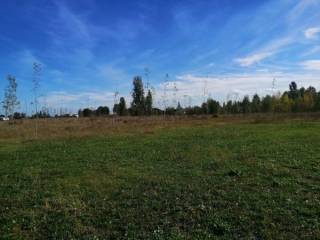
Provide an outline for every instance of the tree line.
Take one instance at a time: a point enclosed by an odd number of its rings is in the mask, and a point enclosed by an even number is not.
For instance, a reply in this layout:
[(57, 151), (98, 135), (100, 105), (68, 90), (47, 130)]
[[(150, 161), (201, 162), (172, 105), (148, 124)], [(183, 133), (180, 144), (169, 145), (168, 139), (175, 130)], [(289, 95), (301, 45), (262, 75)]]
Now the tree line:
[[(200, 105), (184, 107), (178, 102), (176, 107), (168, 107), (161, 109), (154, 107), (153, 102), (153, 95), (150, 89), (145, 90), (142, 78), (139, 76), (133, 77), (133, 86), (131, 94), (132, 100), (128, 106), (125, 98), (121, 97), (118, 103), (115, 103), (112, 109), (113, 115), (124, 116), (140, 116), (163, 115), (193, 115), (216, 114), (236, 114), (259, 113), (274, 113), (307, 112), (313, 112), (320, 111), (320, 92), (311, 86), (307, 88), (302, 87), (300, 89), (295, 82), (291, 82), (287, 91), (280, 93), (270, 95), (260, 96), (256, 93), (253, 97), (245, 96), (240, 100), (230, 100), (222, 103), (216, 100), (209, 98)], [(21, 113), (16, 111), (19, 105), (17, 94), (17, 83), (15, 77), (10, 75), (7, 77), (8, 83), (4, 92), (4, 98), (2, 102), (2, 106), (6, 117), (14, 119), (25, 118), (27, 113)], [(111, 111), (108, 106), (101, 106), (96, 109), (87, 108), (78, 110), (78, 117), (101, 117), (110, 115)], [(47, 118), (52, 117), (47, 111), (43, 110), (32, 115), (31, 118)], [(61, 116), (57, 115), (53, 117), (70, 117), (76, 115), (65, 114)]]
[[(161, 110), (153, 107), (153, 96), (151, 91), (147, 89), (147, 94), (145, 94), (145, 91), (142, 78), (140, 76), (136, 76), (133, 80), (132, 101), (129, 108), (127, 105), (125, 98), (123, 97), (120, 98), (119, 103), (115, 103), (112, 110), (114, 114), (121, 116), (125, 116), (129, 115), (134, 116), (148, 116), (161, 113)], [(87, 108), (78, 110), (78, 115), (81, 117), (104, 116), (109, 115), (110, 109), (106, 106), (101, 106), (94, 110)]]
[[(270, 95), (260, 96), (256, 93), (251, 99), (249, 96), (245, 96), (240, 100), (231, 100), (221, 103), (219, 101), (209, 98), (200, 105), (184, 107), (178, 102), (176, 107), (167, 107), (163, 110), (158, 108), (153, 108), (153, 98), (152, 93), (149, 89), (146, 96), (145, 96), (142, 78), (138, 76), (133, 79), (132, 102), (129, 108), (126, 107), (126, 100), (122, 97), (120, 98), (120, 102), (115, 104), (113, 108), (113, 113), (120, 116), (124, 116), (129, 115), (133, 116), (168, 115), (193, 115), (216, 114), (236, 114), (259, 113), (278, 113), (313, 112), (320, 111), (320, 91), (317, 92), (316, 88), (311, 86), (306, 89), (303, 87), (299, 88), (295, 82), (291, 82), (287, 91), (280, 93)], [(84, 109), (79, 111), (79, 115), (84, 117), (93, 116), (101, 116), (100, 106), (97, 110)], [(105, 114), (108, 115), (109, 111)]]

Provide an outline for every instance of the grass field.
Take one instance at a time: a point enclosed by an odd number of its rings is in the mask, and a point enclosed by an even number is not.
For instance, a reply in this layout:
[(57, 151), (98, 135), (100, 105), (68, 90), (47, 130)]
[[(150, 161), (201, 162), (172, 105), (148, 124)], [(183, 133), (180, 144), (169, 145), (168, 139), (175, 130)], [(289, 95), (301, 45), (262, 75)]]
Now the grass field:
[(90, 123), (91, 128), (74, 122), (64, 124), (64, 136), (58, 123), (40, 123), (40, 135), (38, 140), (27, 139), (32, 132), (30, 123), (21, 123), (16, 126), (9, 126), (4, 123), (0, 124), (0, 195), (0, 239), (271, 239), (320, 239), (320, 121), (307, 119), (269, 122), (257, 121), (226, 121), (215, 119), (173, 121), (165, 124), (159, 122), (129, 123), (125, 121), (109, 128)]

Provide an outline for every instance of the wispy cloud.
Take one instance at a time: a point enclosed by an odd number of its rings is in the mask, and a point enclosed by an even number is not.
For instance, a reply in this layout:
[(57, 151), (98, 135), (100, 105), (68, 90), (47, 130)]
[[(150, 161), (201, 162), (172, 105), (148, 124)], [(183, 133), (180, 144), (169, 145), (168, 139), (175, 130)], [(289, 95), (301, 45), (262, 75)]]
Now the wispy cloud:
[(305, 61), (300, 64), (306, 69), (309, 70), (313, 70), (320, 71), (320, 60), (307, 60), (309, 61)]
[[(191, 75), (192, 74), (177, 76), (175, 83), (178, 89), (178, 100), (183, 100), (184, 96), (192, 97), (194, 104), (199, 104), (203, 99), (204, 90), (206, 87), (207, 97), (210, 96), (221, 101), (225, 101), (228, 97), (233, 96), (243, 97), (245, 95), (249, 95), (251, 96), (256, 93), (263, 95), (272, 92), (272, 88), (273, 80), (276, 78), (275, 91), (282, 91), (287, 90), (291, 81), (296, 81), (299, 86), (307, 86), (311, 85), (319, 89), (320, 85), (319, 79), (320, 74), (313, 74), (304, 72), (300, 73), (270, 72), (266, 71), (257, 71), (257, 72), (238, 74), (227, 74), (207, 76)], [(171, 101), (174, 96), (172, 91), (168, 91), (168, 97)], [(158, 86), (159, 90), (163, 89), (163, 84)], [(172, 89), (173, 83), (169, 84), (169, 89)]]
[(40, 98), (40, 102), (50, 108), (57, 108), (64, 107), (69, 108), (75, 111), (79, 108), (86, 107), (96, 107), (101, 105), (105, 106), (106, 105), (111, 106), (113, 102), (113, 93), (109, 92), (85, 92), (73, 93), (62, 91), (56, 92), (49, 92), (47, 95)]
[(44, 65), (44, 63), (37, 57), (35, 55), (31, 50), (27, 49), (26, 49), (21, 52), (20, 52), (18, 57), (19, 59), (20, 64), (24, 66), (28, 66), (31, 70), (33, 63), (40, 63), (43, 67)]
[(265, 46), (259, 50), (247, 56), (240, 58), (236, 58), (234, 61), (240, 65), (240, 66), (247, 67), (258, 63), (265, 59), (270, 57), (276, 54), (282, 50), (282, 48), (288, 45), (293, 42), (293, 38), (289, 36), (282, 38), (273, 41), (269, 43)]
[(130, 79), (130, 77), (128, 73), (123, 69), (113, 64), (107, 63), (109, 64), (103, 64), (97, 67), (98, 74), (100, 77), (109, 81), (117, 82), (118, 84), (121, 83), (125, 82), (125, 81)]
[(315, 7), (320, 4), (318, 0), (299, 0), (298, 2), (290, 12), (289, 11), (288, 17), (289, 21), (293, 22), (294, 20), (298, 19), (307, 12), (310, 8)]
[(319, 45), (312, 47), (312, 48), (303, 54), (302, 56), (306, 56), (314, 54), (320, 52), (320, 45)]
[(55, 44), (59, 46), (69, 46), (69, 47), (73, 45), (79, 47), (91, 47), (93, 43), (94, 39), (93, 35), (90, 31), (90, 24), (86, 20), (86, 19), (79, 15), (75, 13), (65, 4), (60, 1), (55, 2), (57, 9), (57, 17), (53, 19), (48, 31), (51, 36)]
[(306, 29), (304, 33), (306, 38), (309, 39), (313, 39), (317, 37), (317, 36), (320, 32), (320, 27), (315, 27), (311, 28), (308, 28), (307, 31)]
[(247, 67), (260, 62), (261, 61), (273, 55), (274, 55), (275, 52), (262, 52), (254, 54), (253, 54), (243, 58), (239, 58), (235, 59), (235, 63), (236, 61), (240, 66)]

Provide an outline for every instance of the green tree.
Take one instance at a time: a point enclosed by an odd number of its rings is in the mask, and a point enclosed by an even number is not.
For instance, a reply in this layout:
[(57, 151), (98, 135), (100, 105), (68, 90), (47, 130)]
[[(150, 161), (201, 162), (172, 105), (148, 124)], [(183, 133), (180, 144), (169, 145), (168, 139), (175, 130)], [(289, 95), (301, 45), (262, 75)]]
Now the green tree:
[(304, 92), (303, 97), (303, 105), (301, 110), (304, 111), (312, 111), (314, 110), (315, 102), (315, 97), (312, 92), (307, 90), (307, 91)]
[(291, 82), (289, 86), (289, 90), (290, 90), (288, 95), (289, 97), (289, 98), (294, 100), (298, 98), (299, 96), (299, 92), (297, 86), (298, 85), (294, 82)]
[(249, 113), (250, 111), (250, 100), (248, 96), (245, 96), (241, 104), (242, 112), (245, 113)]
[(109, 115), (110, 111), (108, 107), (106, 106), (101, 106), (97, 108), (96, 113), (97, 116), (105, 116)]
[(6, 88), (5, 87), (4, 99), (2, 102), (3, 108), (5, 112), (5, 116), (8, 117), (13, 118), (13, 115), (15, 111), (15, 108), (20, 104), (17, 97), (17, 83), (15, 77), (8, 75), (7, 80), (8, 80), (8, 84)]
[(176, 114), (179, 115), (183, 115), (184, 114), (184, 110), (181, 105), (179, 101), (176, 109)]
[(229, 102), (228, 100), (225, 106), (225, 112), (230, 113), (228, 114), (232, 113), (233, 107), (233, 103), (230, 99)]
[(314, 106), (315, 110), (316, 111), (320, 111), (320, 91), (316, 94), (315, 99), (315, 108)]
[(131, 111), (132, 115), (138, 116), (143, 115), (144, 115), (145, 111), (145, 106), (144, 89), (142, 79), (140, 76), (136, 76), (133, 80), (133, 87), (132, 96)]
[(150, 115), (152, 114), (153, 104), (153, 99), (151, 91), (149, 89), (147, 96), (145, 100), (145, 111), (146, 115)]
[(175, 115), (176, 113), (176, 109), (173, 107), (167, 107), (165, 110), (165, 114), (168, 115)]
[(254, 113), (257, 113), (261, 111), (261, 100), (258, 94), (255, 94), (252, 99), (251, 107), (251, 111)]
[(261, 105), (261, 110), (264, 112), (272, 112), (273, 110), (273, 101), (271, 96), (270, 95), (266, 95), (262, 100)]
[(93, 116), (93, 111), (91, 109), (87, 108), (86, 108), (81, 111), (78, 112), (80, 113), (79, 116), (85, 117), (89, 117)]
[(127, 112), (126, 102), (124, 97), (121, 97), (118, 105), (118, 115), (123, 116), (127, 115), (127, 114), (128, 110)]
[(119, 104), (117, 103), (115, 103), (113, 107), (113, 113), (117, 115), (121, 115), (119, 113)]
[(203, 102), (201, 106), (201, 113), (204, 114), (208, 114), (208, 106), (207, 102)]
[(219, 112), (220, 108), (220, 104), (219, 102), (214, 100), (210, 98), (207, 101), (207, 110), (208, 114), (217, 114)]
[(288, 93), (284, 93), (281, 97), (280, 101), (281, 111), (282, 112), (290, 112), (292, 107), (292, 100), (289, 98)]

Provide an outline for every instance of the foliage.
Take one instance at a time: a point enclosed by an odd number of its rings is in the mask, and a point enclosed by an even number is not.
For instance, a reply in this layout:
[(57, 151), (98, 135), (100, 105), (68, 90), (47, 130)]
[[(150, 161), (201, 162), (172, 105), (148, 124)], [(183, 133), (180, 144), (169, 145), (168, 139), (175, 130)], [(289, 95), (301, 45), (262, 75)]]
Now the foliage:
[(7, 239), (320, 239), (320, 224), (319, 151), (320, 147), (319, 122), (292, 121), (283, 123), (267, 124), (220, 124), (214, 127), (204, 125), (195, 127), (168, 129), (160, 128), (152, 134), (145, 135), (143, 126), (133, 135), (119, 134), (112, 136), (73, 139), (68, 136), (59, 140), (8, 142), (3, 138), (0, 151), (0, 239)]
[(140, 76), (136, 76), (133, 80), (132, 100), (131, 107), (131, 111), (132, 115), (139, 116), (144, 115), (145, 113), (145, 104), (144, 89), (142, 79)]
[(152, 114), (153, 102), (152, 94), (150, 90), (149, 89), (145, 100), (145, 113), (146, 115), (150, 115)]
[(210, 114), (215, 114), (219, 113), (220, 109), (220, 105), (218, 101), (212, 100), (214, 99), (209, 98), (207, 101), (207, 113)]
[(94, 110), (87, 108), (78, 111), (78, 115), (81, 117), (95, 117), (93, 116), (99, 117), (108, 116), (110, 112), (109, 108), (106, 106), (101, 106)]
[(118, 115), (120, 116), (124, 116), (128, 114), (128, 111), (126, 106), (126, 102), (124, 97), (121, 97), (119, 103), (115, 104), (113, 108), (113, 113)]
[(15, 109), (19, 104), (19, 102), (17, 98), (17, 83), (15, 77), (8, 75), (7, 80), (8, 80), (8, 84), (6, 88), (5, 87), (4, 99), (2, 103), (5, 114), (6, 117), (10, 116), (12, 118), (15, 111)]
[(98, 116), (108, 116), (110, 112), (109, 108), (106, 106), (101, 106), (97, 108), (95, 112), (95, 115)]

